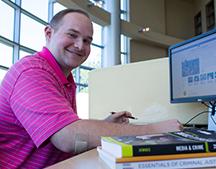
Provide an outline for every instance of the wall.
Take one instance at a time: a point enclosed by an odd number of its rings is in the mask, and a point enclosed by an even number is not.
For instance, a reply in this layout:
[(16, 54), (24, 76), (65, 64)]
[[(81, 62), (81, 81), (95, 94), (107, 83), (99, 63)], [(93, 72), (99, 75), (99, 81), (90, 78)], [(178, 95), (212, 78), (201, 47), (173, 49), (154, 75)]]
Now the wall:
[[(159, 121), (167, 119), (171, 119), (175, 118), (179, 119), (183, 123), (184, 123), (197, 114), (202, 111), (207, 109), (201, 105), (197, 103), (189, 104), (170, 104), (169, 99), (169, 81), (168, 58), (160, 58), (162, 59), (157, 59), (139, 62), (134, 63), (126, 65), (116, 66), (108, 68), (95, 70), (89, 73), (89, 106), (90, 118), (102, 119), (109, 115), (109, 112), (114, 111), (127, 110), (133, 112), (134, 116), (138, 117), (139, 121), (131, 121), (137, 123), (146, 123)], [(202, 124), (207, 124), (207, 115), (205, 114), (197, 118), (192, 122)]]
[(151, 28), (151, 30), (157, 32), (165, 34), (165, 5), (164, 0), (130, 0), (130, 22), (131, 22), (137, 25), (145, 27), (146, 26)]
[(194, 1), (192, 0), (167, 0), (165, 1), (166, 5), (166, 34), (179, 38), (186, 39), (191, 38), (193, 35), (194, 37), (194, 18), (195, 12)]
[(193, 15), (195, 15), (200, 11), (201, 11), (202, 23), (202, 28), (203, 32), (206, 32), (207, 31), (206, 24), (206, 16), (205, 5), (209, 3), (211, 1), (209, 0), (196, 0), (195, 3), (195, 14)]
[[(180, 39), (187, 39), (193, 36), (194, 34), (193, 20), (194, 14), (195, 9), (193, 0), (130, 0), (130, 22), (142, 26), (149, 26), (151, 30), (160, 33)], [(159, 48), (156, 46), (148, 43), (135, 40), (131, 38), (130, 45), (130, 57), (132, 62), (140, 61), (143, 60), (147, 60), (155, 58), (160, 58), (166, 56), (168, 46), (163, 47)]]
[[(131, 40), (130, 51), (132, 53), (130, 59), (131, 62), (136, 62), (146, 60), (160, 58), (167, 56), (167, 48), (165, 47), (161, 47), (157, 46), (147, 43), (142, 42), (135, 40)], [(144, 58), (146, 59), (143, 59)]]
[[(142, 27), (150, 27), (151, 31), (158, 32), (164, 34), (165, 34), (165, 11), (164, 0), (130, 0), (130, 22), (131, 22)], [(163, 57), (167, 55), (166, 54), (167, 47), (161, 47), (159, 48), (154, 45), (150, 44), (146, 42), (142, 42), (137, 40), (131, 39), (130, 44), (130, 61), (133, 62), (141, 61), (150, 59)]]
[[(182, 39), (182, 40), (191, 38), (195, 35), (194, 30), (194, 17), (200, 10), (202, 17), (202, 28), (203, 32), (206, 32), (206, 16), (205, 5), (211, 0), (130, 0), (130, 22), (140, 26), (149, 26), (151, 30), (155, 32), (164, 34), (178, 39)], [(130, 48), (130, 53), (131, 61), (133, 62), (150, 59), (164, 57), (167, 50), (167, 46), (160, 49), (154, 45), (152, 45), (147, 42), (140, 41), (136, 39), (133, 39), (129, 42), (131, 43)], [(214, 0), (215, 4), (216, 0)], [(158, 54), (157, 56), (154, 54)], [(215, 8), (216, 9), (216, 4)]]

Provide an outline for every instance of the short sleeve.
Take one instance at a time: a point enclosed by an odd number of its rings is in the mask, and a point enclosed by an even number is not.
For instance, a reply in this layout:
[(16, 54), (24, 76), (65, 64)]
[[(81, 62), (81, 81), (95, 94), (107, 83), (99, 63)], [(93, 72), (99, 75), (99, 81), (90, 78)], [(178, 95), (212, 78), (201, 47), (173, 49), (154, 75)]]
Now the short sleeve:
[(67, 99), (66, 95), (72, 93), (66, 93), (63, 89), (64, 85), (59, 82), (53, 74), (44, 70), (37, 68), (28, 70), (24, 71), (17, 80), (10, 98), (11, 107), (15, 115), (35, 144), (38, 147), (53, 134), (67, 125), (75, 121), (79, 120), (75, 110), (73, 110), (71, 103)]

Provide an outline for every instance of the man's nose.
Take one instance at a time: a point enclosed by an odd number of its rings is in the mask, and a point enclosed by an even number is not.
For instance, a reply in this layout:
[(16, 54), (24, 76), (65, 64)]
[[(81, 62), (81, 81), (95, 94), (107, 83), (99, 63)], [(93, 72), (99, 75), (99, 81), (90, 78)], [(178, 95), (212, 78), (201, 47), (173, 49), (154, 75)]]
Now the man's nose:
[(74, 46), (80, 50), (83, 48), (83, 40), (81, 39), (77, 39), (74, 44)]

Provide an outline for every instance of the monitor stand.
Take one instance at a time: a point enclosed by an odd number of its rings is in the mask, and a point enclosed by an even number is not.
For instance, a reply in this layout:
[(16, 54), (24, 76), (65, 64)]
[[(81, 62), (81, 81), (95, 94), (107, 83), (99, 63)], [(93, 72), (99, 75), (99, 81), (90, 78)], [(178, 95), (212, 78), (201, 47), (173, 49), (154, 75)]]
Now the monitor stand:
[(215, 105), (216, 104), (210, 104), (209, 106), (208, 121), (208, 130), (212, 130), (216, 131), (216, 117), (215, 110), (216, 112)]

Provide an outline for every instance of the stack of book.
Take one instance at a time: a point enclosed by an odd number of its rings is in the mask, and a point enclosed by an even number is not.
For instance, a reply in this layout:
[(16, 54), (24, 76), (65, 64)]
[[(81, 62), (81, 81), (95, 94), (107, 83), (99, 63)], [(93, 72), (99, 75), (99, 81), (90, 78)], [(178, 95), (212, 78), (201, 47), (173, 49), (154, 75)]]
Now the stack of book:
[(101, 147), (97, 148), (100, 158), (112, 169), (166, 169), (189, 168), (216, 167), (216, 132), (199, 129), (193, 129), (192, 128), (181, 131), (149, 135), (137, 136), (126, 136), (104, 137), (101, 138)]

